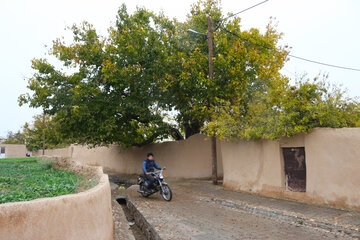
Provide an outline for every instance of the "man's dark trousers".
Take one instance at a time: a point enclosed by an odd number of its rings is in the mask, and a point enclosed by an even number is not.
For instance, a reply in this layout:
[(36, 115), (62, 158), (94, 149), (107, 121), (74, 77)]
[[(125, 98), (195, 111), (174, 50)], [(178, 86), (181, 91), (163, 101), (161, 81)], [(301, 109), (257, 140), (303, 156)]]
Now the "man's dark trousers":
[(150, 174), (144, 174), (146, 179), (150, 181), (150, 183), (148, 187), (149, 190), (154, 187), (155, 180), (153, 176)]

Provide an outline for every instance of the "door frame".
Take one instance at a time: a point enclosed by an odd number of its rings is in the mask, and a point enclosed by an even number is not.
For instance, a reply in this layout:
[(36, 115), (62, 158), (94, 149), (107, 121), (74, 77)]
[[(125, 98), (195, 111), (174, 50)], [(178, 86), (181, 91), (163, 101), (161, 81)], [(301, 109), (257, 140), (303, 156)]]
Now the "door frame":
[[(285, 191), (289, 191), (298, 193), (302, 193), (307, 192), (307, 176), (308, 178), (306, 159), (306, 150), (304, 146), (298, 146), (290, 147), (292, 146), (287, 146), (285, 147), (280, 147), (281, 157), (282, 171), (281, 175), (282, 175), (283, 182), (282, 180), (282, 185), (285, 190)], [(288, 188), (288, 184), (286, 172), (285, 162), (284, 149), (295, 149), (298, 148), (302, 148), (304, 151), (304, 163), (305, 175), (305, 191), (293, 191)]]
[[(4, 146), (0, 146), (0, 159), (5, 158), (6, 158), (6, 147)], [(4, 149), (4, 153), (2, 153), (2, 149)]]

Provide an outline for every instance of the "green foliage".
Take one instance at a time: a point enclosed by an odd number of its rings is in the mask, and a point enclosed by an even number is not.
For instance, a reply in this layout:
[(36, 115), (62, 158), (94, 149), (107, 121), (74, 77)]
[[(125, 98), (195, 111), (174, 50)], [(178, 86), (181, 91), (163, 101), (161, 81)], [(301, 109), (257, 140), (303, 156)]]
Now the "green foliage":
[(92, 25), (86, 22), (79, 26), (73, 26), (71, 29), (74, 35), (73, 42), (69, 45), (59, 39), (54, 42), (51, 53), (61, 61), (65, 67), (72, 68), (74, 73), (69, 75), (57, 70), (44, 59), (34, 59), (32, 67), (38, 72), (29, 81), (28, 88), (34, 92), (33, 96), (23, 94), (20, 98), (20, 104), (29, 103), (31, 107), (43, 107), (47, 113), (54, 116), (54, 121), (59, 124), (59, 131), (68, 139), (74, 142), (93, 144), (101, 144), (118, 143), (125, 146), (140, 145), (153, 142), (160, 137), (166, 137), (171, 126), (164, 121), (159, 100), (159, 84), (154, 80), (154, 76), (161, 76), (165, 71), (165, 64), (168, 29), (173, 27), (171, 22), (144, 9), (138, 9), (132, 16), (127, 13), (124, 5), (119, 10), (115, 27), (109, 28), (109, 38), (104, 38), (98, 35)]
[(43, 121), (43, 115), (35, 115), (33, 122), (24, 124), (23, 128), (16, 133), (9, 132), (8, 135), (7, 140), (2, 143), (5, 144), (26, 144), (27, 150), (34, 151), (42, 149), (43, 139), (43, 133), (45, 133), (45, 149), (59, 148), (68, 146), (71, 142), (63, 136), (63, 134), (59, 130), (59, 123), (53, 119), (55, 118), (48, 115), (45, 116), (45, 121)]
[(18, 163), (33, 162), (37, 162), (37, 159), (34, 157), (29, 157), (27, 158), (10, 158), (0, 159), (0, 163)]
[(218, 137), (233, 140), (241, 138), (248, 140), (269, 139), (274, 140), (284, 136), (291, 137), (297, 134), (311, 132), (312, 129), (318, 127), (340, 128), (347, 127), (356, 127), (360, 126), (360, 106), (358, 102), (353, 99), (345, 98), (345, 92), (340, 90), (337, 86), (332, 86), (327, 83), (327, 75), (321, 81), (317, 78), (310, 80), (303, 77), (292, 86), (285, 78), (272, 86), (265, 92), (259, 92), (255, 95), (246, 112), (244, 112), (241, 105), (231, 105), (225, 103), (223, 108), (219, 109), (215, 116), (215, 120), (206, 127), (216, 132)]
[[(257, 44), (275, 48), (280, 35), (269, 25), (266, 34), (260, 34), (258, 30), (240, 31), (240, 19), (227, 20), (223, 22), (225, 27), (244, 38), (246, 43), (217, 26), (214, 33), (214, 66), (215, 72), (214, 81), (210, 81), (208, 74), (207, 39), (200, 37), (192, 37), (186, 30), (190, 28), (206, 33), (207, 16), (211, 16), (216, 25), (223, 18), (218, 1), (208, 1), (194, 3), (186, 23), (180, 23), (175, 20), (170, 20), (161, 14), (157, 15), (139, 7), (131, 16), (124, 5), (119, 9), (115, 26), (109, 29), (109, 37), (100, 37), (90, 23), (85, 22), (80, 26), (71, 27), (74, 36), (72, 44), (67, 44), (59, 39), (55, 41), (50, 53), (55, 56), (67, 67), (73, 69), (74, 74), (67, 74), (56, 69), (44, 59), (35, 59), (32, 66), (37, 72), (29, 81), (28, 88), (33, 91), (33, 95), (21, 95), (20, 104), (29, 103), (31, 107), (42, 107), (59, 124), (59, 130), (65, 138), (75, 142), (93, 144), (117, 143), (126, 146), (147, 144), (170, 135), (182, 140), (181, 131), (185, 132), (187, 137), (199, 132), (202, 126), (211, 120), (212, 113), (222, 100), (229, 101), (241, 97), (246, 105), (250, 97), (247, 92), (262, 87), (270, 79), (277, 78), (278, 72), (286, 58), (286, 51), (279, 48), (280, 53), (257, 48)], [(175, 111), (176, 124), (170, 124), (164, 119), (166, 111)]]
[(38, 158), (37, 162), (43, 165), (46, 170), (53, 168), (54, 165), (52, 161), (48, 159), (41, 159), (43, 158), (39, 159)]
[(25, 144), (25, 139), (23, 133), (22, 133), (19, 131), (15, 133), (14, 133), (10, 131), (9, 130), (7, 137), (7, 139), (2, 143), (5, 144)]
[(62, 133), (59, 131), (60, 127), (60, 123), (54, 120), (54, 117), (51, 117), (48, 115), (45, 116), (45, 123), (43, 120), (43, 115), (36, 115), (32, 123), (25, 123), (22, 134), (23, 134), (28, 151), (34, 151), (42, 149), (43, 139), (43, 133), (45, 133), (45, 148), (48, 149), (64, 147), (69, 145), (70, 141), (64, 137)]
[[(49, 168), (48, 164), (34, 163), (18, 163), (0, 163), (0, 203), (23, 201), (27, 201), (39, 198), (52, 197), (68, 194), (75, 193), (80, 189), (89, 188), (96, 184), (95, 178), (90, 178), (84, 175), (71, 172), (64, 170)], [(28, 160), (28, 158), (24, 158), (23, 160), (18, 162), (24, 162)], [(9, 161), (12, 159), (4, 159)]]
[[(58, 39), (54, 41), (50, 53), (58, 59), (69, 71), (58, 70), (45, 59), (34, 59), (31, 67), (37, 72), (28, 81), (28, 87), (33, 93), (20, 96), (20, 104), (28, 103), (32, 107), (42, 107), (51, 118), (61, 138), (71, 142), (99, 145), (115, 143), (125, 146), (141, 146), (169, 136), (182, 140), (184, 132), (186, 138), (201, 131), (222, 138), (275, 139), (281, 136), (291, 136), (300, 132), (307, 132), (316, 126), (334, 127), (353, 126), (357, 119), (357, 103), (343, 99), (340, 93), (334, 96), (328, 94), (327, 86), (309, 82), (302, 82), (294, 86), (290, 86), (287, 79), (279, 73), (286, 61), (289, 47), (278, 45), (282, 35), (276, 31), (274, 22), (270, 21), (264, 33), (254, 28), (247, 30), (242, 29), (240, 19), (236, 17), (225, 19), (218, 0), (200, 0), (192, 6), (186, 21), (182, 23), (175, 20), (170, 20), (162, 14), (156, 14), (140, 7), (132, 14), (128, 14), (125, 4), (121, 6), (118, 12), (115, 25), (110, 28), (107, 37), (99, 36), (93, 26), (86, 22), (70, 29), (73, 33), (73, 40), (70, 44)], [(208, 54), (208, 42), (205, 36), (191, 34), (186, 30), (191, 29), (207, 34), (207, 19), (210, 15), (214, 26), (214, 79), (209, 79)], [(34, 149), (38, 149), (40, 143), (37, 136), (32, 143)], [(169, 121), (168, 112), (174, 115), (174, 121)]]
[[(200, 1), (193, 5), (186, 22), (178, 25), (178, 41), (173, 45), (174, 49), (168, 61), (170, 71), (161, 85), (165, 87), (166, 101), (178, 111), (177, 120), (181, 125), (190, 129), (190, 134), (197, 133), (211, 120), (215, 110), (222, 107), (224, 101), (232, 105), (236, 102), (246, 109), (256, 91), (264, 91), (269, 84), (281, 78), (279, 71), (284, 65), (287, 55), (287, 50), (276, 45), (281, 36), (274, 28), (274, 24), (270, 22), (265, 33), (261, 34), (258, 29), (242, 30), (239, 18), (222, 21), (223, 17), (218, 1)], [(207, 19), (210, 15), (214, 25), (214, 80), (209, 79), (208, 52), (207, 40), (205, 36), (188, 33), (186, 29), (192, 29), (202, 33), (207, 33)], [(213, 135), (212, 131), (206, 131), (209, 135)]]

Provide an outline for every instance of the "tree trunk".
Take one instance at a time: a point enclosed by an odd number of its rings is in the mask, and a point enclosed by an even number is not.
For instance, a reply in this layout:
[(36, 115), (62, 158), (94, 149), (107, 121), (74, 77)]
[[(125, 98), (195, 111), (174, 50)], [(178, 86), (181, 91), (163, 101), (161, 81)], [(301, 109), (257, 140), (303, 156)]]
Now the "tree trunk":
[[(209, 68), (209, 76), (212, 81), (214, 77), (213, 62), (213, 34), (212, 21), (210, 15), (207, 20), (208, 30), (208, 36), (207, 34), (208, 40), (208, 48)], [(216, 142), (216, 138), (214, 134), (211, 138), (212, 168), (212, 178), (213, 184), (217, 185), (217, 155)], [(210, 101), (209, 104), (210, 106)]]
[(43, 113), (43, 123), (42, 138), (42, 155), (45, 155), (45, 127), (46, 129), (45, 122), (45, 113)]
[(201, 126), (198, 120), (194, 120), (190, 121), (186, 123), (184, 123), (185, 133), (185, 137), (186, 139), (192, 136), (193, 135), (200, 133)]
[(214, 185), (217, 185), (217, 151), (216, 142), (216, 138), (217, 137), (213, 136), (211, 138), (211, 146), (212, 164), (212, 180)]

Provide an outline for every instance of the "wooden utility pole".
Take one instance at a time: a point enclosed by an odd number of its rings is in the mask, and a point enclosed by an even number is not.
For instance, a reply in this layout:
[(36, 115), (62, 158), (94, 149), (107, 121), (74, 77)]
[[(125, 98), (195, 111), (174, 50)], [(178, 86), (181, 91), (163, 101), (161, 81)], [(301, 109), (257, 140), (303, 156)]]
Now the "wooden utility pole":
[(42, 139), (42, 146), (43, 152), (42, 150), (42, 155), (45, 155), (45, 113), (43, 113), (43, 124)]
[[(213, 80), (214, 71), (213, 70), (213, 30), (211, 17), (209, 16), (207, 20), (208, 30), (207, 38), (208, 38), (209, 68), (209, 74), (210, 80)], [(216, 142), (216, 138), (213, 134), (213, 136), (211, 136), (211, 145), (212, 165), (212, 178), (213, 184), (217, 185), (217, 155)]]

